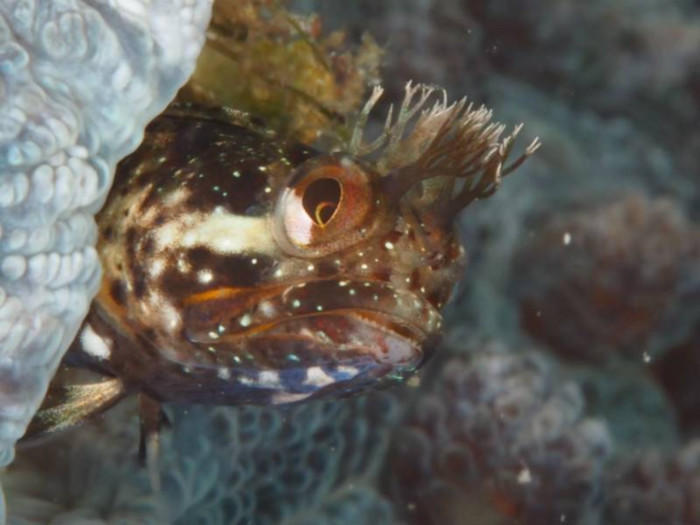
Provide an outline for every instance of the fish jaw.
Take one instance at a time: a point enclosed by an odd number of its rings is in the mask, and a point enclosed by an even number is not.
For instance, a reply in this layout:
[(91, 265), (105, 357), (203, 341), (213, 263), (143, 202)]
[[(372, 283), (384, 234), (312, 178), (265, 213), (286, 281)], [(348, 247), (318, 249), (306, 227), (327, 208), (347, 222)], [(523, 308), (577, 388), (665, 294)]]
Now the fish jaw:
[[(423, 363), (439, 333), (442, 320), (439, 311), (421, 296), (379, 281), (324, 279), (266, 290), (238, 291), (228, 296), (224, 292), (193, 299), (184, 316), (185, 336), (198, 351), (173, 354), (170, 359), (189, 367), (216, 368), (235, 378), (237, 374), (250, 384), (256, 384), (259, 371), (265, 371), (268, 377), (278, 376), (282, 379), (273, 386), (279, 393), (320, 395), (324, 392), (348, 392), (387, 378), (400, 378), (412, 373)], [(314, 376), (305, 380), (305, 373)]]

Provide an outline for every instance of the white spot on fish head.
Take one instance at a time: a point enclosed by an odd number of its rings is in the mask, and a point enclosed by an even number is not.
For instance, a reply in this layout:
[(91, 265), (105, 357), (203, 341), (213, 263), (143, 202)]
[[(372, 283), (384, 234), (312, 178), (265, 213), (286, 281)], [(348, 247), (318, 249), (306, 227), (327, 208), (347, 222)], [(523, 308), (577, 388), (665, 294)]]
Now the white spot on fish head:
[(283, 404), (292, 403), (304, 400), (308, 398), (312, 393), (300, 393), (280, 392), (273, 394), (270, 400), (271, 404)]
[(162, 200), (162, 204), (168, 207), (177, 207), (187, 199), (190, 195), (191, 191), (185, 187), (181, 187), (166, 193)]
[(156, 278), (160, 276), (164, 270), (166, 266), (166, 261), (162, 258), (155, 258), (148, 269), (149, 276), (152, 278)]
[(348, 379), (354, 377), (359, 373), (359, 369), (355, 367), (345, 365), (337, 366), (337, 372), (343, 376), (342, 379)]
[(273, 303), (269, 301), (263, 301), (257, 306), (262, 315), (266, 317), (273, 317), (276, 313), (276, 309)]
[(94, 330), (90, 324), (86, 324), (82, 330), (80, 336), (80, 340), (81, 346), (84, 352), (93, 357), (95, 357), (101, 360), (108, 359), (111, 353), (113, 343), (111, 339), (98, 335)]
[(336, 381), (333, 377), (329, 375), (319, 366), (314, 366), (308, 368), (306, 372), (306, 378), (303, 384), (313, 386), (319, 388), (335, 383)]
[(198, 279), (200, 283), (205, 284), (210, 283), (213, 279), (213, 274), (211, 270), (204, 269), (206, 270), (200, 270), (198, 273)]
[(177, 266), (178, 270), (182, 273), (189, 273), (192, 269), (190, 264), (183, 258), (185, 257), (180, 256), (177, 261)]
[(262, 386), (273, 388), (281, 386), (279, 372), (272, 370), (263, 370), (259, 372), (258, 379), (258, 384)]
[(141, 304), (141, 315), (146, 318), (153, 318), (158, 319), (160, 324), (167, 330), (172, 333), (177, 331), (181, 325), (182, 321), (180, 315), (179, 310), (172, 305), (164, 296), (150, 290), (147, 302)]

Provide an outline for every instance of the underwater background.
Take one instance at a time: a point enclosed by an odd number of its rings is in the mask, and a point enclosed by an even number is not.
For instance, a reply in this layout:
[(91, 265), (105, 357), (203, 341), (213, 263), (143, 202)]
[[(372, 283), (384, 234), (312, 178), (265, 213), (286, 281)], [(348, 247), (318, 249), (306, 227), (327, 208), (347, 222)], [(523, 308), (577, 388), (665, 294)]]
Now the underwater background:
[(147, 472), (137, 463), (138, 426), (135, 402), (124, 402), (100, 419), (37, 446), (18, 450), (17, 459), (2, 476), (11, 524), (374, 524), (700, 524), (700, 207), (699, 132), (700, 80), (700, 7), (695, 1), (631, 0), (578, 2), (571, 0), (501, 0), (467, 1), (387, 0), (379, 2), (292, 2), (290, 10), (316, 14), (325, 31), (344, 29), (350, 42), (360, 43), (367, 32), (383, 50), (378, 77), (386, 90), (385, 100), (400, 101), (407, 80), (440, 85), (454, 98), (466, 96), (493, 109), (496, 119), (510, 124), (525, 123), (523, 144), (538, 135), (544, 146), (489, 199), (471, 205), (461, 216), (461, 230), (470, 260), (463, 282), (448, 311), (445, 341), (433, 361), (409, 384), (347, 400), (309, 403), (290, 408), (172, 406), (161, 459), (162, 491), (153, 494)]

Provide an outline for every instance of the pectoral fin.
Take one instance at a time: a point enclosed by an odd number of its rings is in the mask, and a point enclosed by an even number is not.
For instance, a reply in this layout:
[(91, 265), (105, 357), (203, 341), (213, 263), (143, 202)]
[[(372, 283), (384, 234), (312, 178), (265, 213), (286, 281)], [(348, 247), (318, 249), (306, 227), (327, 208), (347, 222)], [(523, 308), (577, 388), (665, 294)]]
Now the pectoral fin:
[(117, 378), (110, 378), (101, 382), (62, 386), (53, 389), (48, 393), (42, 406), (33, 419), (28, 428), (23, 440), (32, 440), (48, 434), (66, 429), (81, 423), (90, 417), (100, 413), (111, 407), (127, 395), (123, 382)]

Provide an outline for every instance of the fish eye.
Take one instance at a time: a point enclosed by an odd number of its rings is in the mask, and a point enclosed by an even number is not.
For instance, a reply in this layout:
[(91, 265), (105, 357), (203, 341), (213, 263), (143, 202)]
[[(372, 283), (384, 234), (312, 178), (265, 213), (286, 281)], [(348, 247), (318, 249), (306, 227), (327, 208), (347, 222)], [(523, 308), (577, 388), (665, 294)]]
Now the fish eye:
[(320, 178), (311, 182), (304, 191), (302, 200), (303, 206), (310, 218), (320, 227), (325, 227), (333, 217), (339, 205), (341, 198), (341, 188), (340, 184), (336, 179), (330, 178)]
[(277, 241), (281, 248), (288, 253), (303, 257), (317, 257), (340, 250), (357, 242), (368, 235), (373, 229), (379, 218), (378, 209), (381, 200), (374, 188), (376, 174), (358, 164), (347, 157), (329, 155), (308, 160), (295, 169), (276, 204), (273, 230)]

